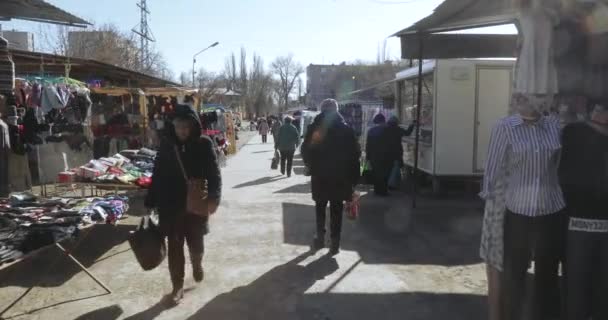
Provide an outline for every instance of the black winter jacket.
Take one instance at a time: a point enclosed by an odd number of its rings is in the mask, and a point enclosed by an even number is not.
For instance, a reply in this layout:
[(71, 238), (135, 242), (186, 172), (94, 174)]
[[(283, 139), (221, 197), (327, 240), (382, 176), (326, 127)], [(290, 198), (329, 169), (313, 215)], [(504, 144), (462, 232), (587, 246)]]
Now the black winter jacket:
[(210, 199), (220, 200), (222, 183), (218, 162), (213, 143), (209, 137), (200, 136), (200, 119), (193, 108), (180, 104), (176, 108), (176, 115), (188, 115), (197, 123), (192, 138), (185, 143), (179, 143), (172, 129), (162, 142), (155, 163), (151, 186), (145, 200), (146, 208), (158, 208), (163, 221), (163, 215), (180, 214), (185, 212), (187, 188), (182, 172), (177, 160), (176, 147), (180, 154), (186, 171), (189, 178), (203, 178), (207, 183)]
[(312, 192), (314, 201), (333, 200), (351, 200), (353, 188), (358, 182), (360, 175), (360, 147), (353, 130), (345, 123), (343, 118), (337, 113), (323, 113), (316, 117), (313, 123), (309, 127), (303, 144), (301, 148), (303, 160), (310, 171), (312, 178)]

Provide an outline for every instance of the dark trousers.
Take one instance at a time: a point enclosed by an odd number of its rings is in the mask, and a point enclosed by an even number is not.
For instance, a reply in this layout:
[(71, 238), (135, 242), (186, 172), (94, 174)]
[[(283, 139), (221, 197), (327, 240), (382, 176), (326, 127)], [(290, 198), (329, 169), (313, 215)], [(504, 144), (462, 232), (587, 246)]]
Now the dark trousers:
[(263, 143), (267, 143), (267, 135), (262, 135), (262, 141)]
[(179, 288), (183, 287), (185, 271), (184, 241), (188, 246), (192, 264), (198, 264), (202, 263), (202, 258), (204, 251), (204, 236), (206, 232), (206, 219), (199, 216), (188, 214), (176, 218), (167, 229), (169, 270), (174, 288)]
[(599, 233), (579, 231), (569, 231), (567, 243), (567, 306), (568, 320), (608, 319), (608, 305), (607, 301), (608, 293), (608, 233)]
[(330, 205), (330, 234), (332, 241), (332, 245), (339, 246), (340, 239), (342, 226), (342, 222), (343, 212), (344, 208), (343, 201), (316, 201), (316, 212), (317, 234), (318, 239), (324, 239), (326, 231), (326, 209), (329, 202)]
[(563, 212), (556, 213), (539, 217), (529, 217), (508, 211), (505, 217), (504, 232), (504, 270), (503, 274), (504, 302), (504, 320), (520, 320), (523, 316), (523, 306), (525, 302), (527, 269), (533, 259), (535, 263), (534, 288), (536, 298), (534, 311), (537, 315), (531, 318), (540, 320), (555, 319), (560, 316), (560, 291), (558, 271), (560, 261), (563, 261), (564, 251), (564, 245), (565, 217)]
[(281, 160), (281, 173), (286, 173), (290, 176), (292, 172), (293, 162), (293, 161), (295, 150), (280, 150)]
[(372, 164), (374, 180), (374, 192), (379, 195), (384, 195), (388, 194), (388, 181), (390, 176), (391, 166), (387, 164), (375, 164), (377, 165)]

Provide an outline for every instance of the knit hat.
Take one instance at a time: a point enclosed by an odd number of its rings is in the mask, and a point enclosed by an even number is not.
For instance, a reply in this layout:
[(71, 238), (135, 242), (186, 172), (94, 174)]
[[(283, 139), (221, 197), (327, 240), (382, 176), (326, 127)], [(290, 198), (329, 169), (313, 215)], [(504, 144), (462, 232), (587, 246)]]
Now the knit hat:
[(386, 117), (381, 113), (374, 116), (373, 121), (374, 124), (381, 124), (386, 123)]
[(334, 99), (326, 99), (322, 101), (321, 106), (321, 112), (325, 113), (326, 112), (338, 112), (338, 104), (336, 100)]

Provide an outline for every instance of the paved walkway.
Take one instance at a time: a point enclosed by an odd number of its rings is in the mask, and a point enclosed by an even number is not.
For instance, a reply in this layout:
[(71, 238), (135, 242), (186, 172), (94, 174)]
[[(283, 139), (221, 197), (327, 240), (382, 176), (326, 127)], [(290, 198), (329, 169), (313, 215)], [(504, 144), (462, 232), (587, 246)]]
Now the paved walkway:
[[(206, 280), (197, 287), (192, 280), (187, 266), (187, 292), (183, 304), (168, 310), (160, 300), (171, 289), (166, 263), (151, 272), (142, 272), (125, 241), (137, 219), (132, 217), (128, 224), (116, 227), (104, 226), (96, 228), (75, 252), (90, 269), (112, 288), (115, 293), (107, 295), (69, 261), (61, 257), (51, 271), (50, 266), (58, 255), (52, 250), (11, 269), (0, 272), (0, 305), (2, 309), (33, 284), (39, 284), (4, 317), (14, 319), (146, 319), (253, 319), (343, 320), (366, 319), (485, 319), (485, 293), (484, 270), (477, 255), (481, 214), (478, 201), (456, 199), (443, 200), (421, 199), (418, 210), (412, 213), (408, 198), (403, 193), (383, 200), (363, 193), (361, 218), (356, 221), (344, 220), (343, 252), (334, 259), (325, 257), (326, 250), (313, 254), (308, 250), (314, 231), (314, 208), (310, 198), (308, 178), (302, 176), (302, 160), (296, 160), (296, 175), (288, 180), (269, 168), (273, 152), (272, 144), (263, 144), (257, 135), (224, 168), (224, 198), (221, 209), (212, 219), (211, 233), (206, 239), (207, 252), (205, 258)], [(31, 314), (18, 316), (27, 310), (43, 308)]]

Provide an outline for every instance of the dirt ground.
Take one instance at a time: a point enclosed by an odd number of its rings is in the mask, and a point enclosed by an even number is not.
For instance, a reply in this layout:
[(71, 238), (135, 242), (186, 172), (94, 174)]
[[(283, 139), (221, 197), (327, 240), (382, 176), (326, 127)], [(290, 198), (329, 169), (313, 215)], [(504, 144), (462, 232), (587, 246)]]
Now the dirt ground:
[[(308, 178), (303, 176), (303, 163), (296, 159), (296, 175), (288, 179), (269, 169), (273, 152), (272, 144), (262, 144), (259, 136), (249, 133), (242, 135), (242, 143), (248, 142), (223, 170), (224, 197), (220, 211), (211, 220), (211, 232), (206, 238), (205, 281), (197, 287), (192, 280), (187, 266), (187, 292), (183, 304), (175, 308), (168, 308), (162, 299), (171, 289), (166, 262), (154, 271), (144, 272), (137, 264), (126, 240), (138, 219), (135, 215), (117, 226), (98, 226), (69, 246), (75, 255), (91, 272), (112, 289), (112, 294), (107, 294), (71, 261), (54, 249), (50, 249), (35, 257), (0, 272), (0, 310), (18, 301), (3, 317), (7, 319), (240, 319), (321, 319), (325, 320), (382, 319), (447, 319), (486, 320), (485, 271), (478, 254), (483, 204), (472, 194), (445, 195), (440, 198), (421, 196), (416, 210), (411, 208), (411, 199), (406, 192), (397, 192), (388, 198), (376, 198), (363, 187), (361, 214), (357, 221), (345, 220), (341, 253), (334, 258), (325, 256), (326, 250), (314, 253), (308, 249), (314, 232), (314, 210)], [(142, 208), (134, 197), (131, 215), (142, 214)], [(33, 286), (26, 296), (20, 296)]]

